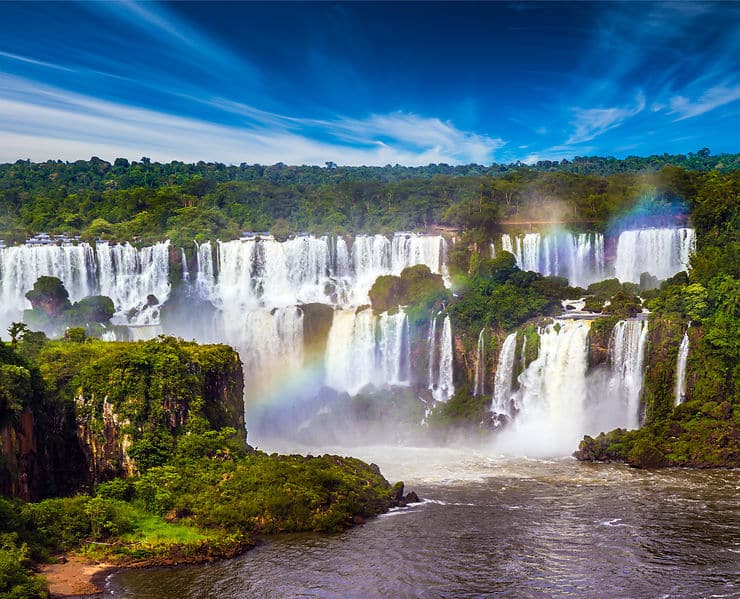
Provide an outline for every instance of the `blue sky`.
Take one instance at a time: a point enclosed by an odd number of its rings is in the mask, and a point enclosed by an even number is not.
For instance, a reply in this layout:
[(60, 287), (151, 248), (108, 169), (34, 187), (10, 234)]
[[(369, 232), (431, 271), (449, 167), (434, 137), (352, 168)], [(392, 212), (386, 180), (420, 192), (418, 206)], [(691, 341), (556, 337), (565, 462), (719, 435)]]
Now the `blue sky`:
[(139, 3), (129, 2), (41, 3), (24, 2), (0, 4), (0, 161), (112, 158), (262, 163), (371, 165), (530, 161), (597, 154), (618, 156), (689, 152), (707, 146), (714, 152), (740, 152), (740, 3), (403, 3)]

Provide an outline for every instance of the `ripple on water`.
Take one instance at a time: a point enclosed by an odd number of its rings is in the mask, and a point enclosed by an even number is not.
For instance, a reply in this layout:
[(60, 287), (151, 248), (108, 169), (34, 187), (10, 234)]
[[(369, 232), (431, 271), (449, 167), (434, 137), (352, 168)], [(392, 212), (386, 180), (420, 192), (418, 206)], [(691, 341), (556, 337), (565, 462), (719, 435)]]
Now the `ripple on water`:
[[(369, 449), (361, 457), (379, 464), (388, 478), (404, 480), (424, 501), (396, 510), (345, 533), (327, 536), (297, 535), (273, 539), (238, 559), (211, 565), (167, 570), (122, 572), (109, 581), (108, 590), (113, 597), (172, 599), (239, 597), (512, 597), (723, 597), (739, 595), (737, 567), (740, 548), (739, 471), (716, 472), (677, 470), (646, 472), (608, 464), (583, 464), (570, 460), (518, 460), (480, 455), (460, 457), (462, 452), (395, 448), (396, 465), (390, 464), (391, 454), (383, 449), (374, 455)], [(458, 467), (457, 481), (449, 475)]]

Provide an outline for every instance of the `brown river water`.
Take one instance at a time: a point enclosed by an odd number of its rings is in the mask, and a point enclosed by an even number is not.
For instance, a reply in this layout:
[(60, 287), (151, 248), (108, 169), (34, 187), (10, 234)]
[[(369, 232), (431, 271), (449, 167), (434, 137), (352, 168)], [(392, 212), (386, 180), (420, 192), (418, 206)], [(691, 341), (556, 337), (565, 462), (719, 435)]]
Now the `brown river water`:
[(241, 557), (216, 564), (118, 572), (107, 579), (105, 596), (150, 599), (313, 597), (331, 598), (420, 597), (593, 598), (740, 597), (740, 471), (705, 471), (685, 470), (641, 471), (614, 464), (584, 464), (569, 458), (549, 460), (502, 457), (471, 450), (377, 447), (348, 450), (324, 449), (333, 453), (348, 453), (379, 464), (388, 480), (402, 480), (424, 500), (419, 504), (395, 510), (338, 535), (303, 534), (269, 539)]

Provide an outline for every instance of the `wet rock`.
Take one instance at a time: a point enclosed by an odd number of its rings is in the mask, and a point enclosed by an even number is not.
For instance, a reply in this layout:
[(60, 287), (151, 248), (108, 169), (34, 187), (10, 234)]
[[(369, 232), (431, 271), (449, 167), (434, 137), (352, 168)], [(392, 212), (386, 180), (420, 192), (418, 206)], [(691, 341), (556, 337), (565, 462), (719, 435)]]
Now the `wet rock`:
[(421, 501), (415, 491), (410, 491), (404, 498), (405, 503), (408, 504), (414, 503), (418, 503)]

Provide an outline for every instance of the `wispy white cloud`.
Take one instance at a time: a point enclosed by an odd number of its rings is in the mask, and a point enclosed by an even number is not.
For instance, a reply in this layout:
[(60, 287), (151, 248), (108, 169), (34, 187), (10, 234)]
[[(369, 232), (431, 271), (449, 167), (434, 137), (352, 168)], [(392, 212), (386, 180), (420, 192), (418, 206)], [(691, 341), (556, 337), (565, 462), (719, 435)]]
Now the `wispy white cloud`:
[(678, 95), (671, 98), (669, 103), (670, 107), (669, 114), (676, 116), (675, 121), (679, 121), (698, 116), (736, 101), (740, 99), (740, 85), (729, 86), (723, 85), (717, 85), (707, 90), (696, 99), (692, 100), (682, 95)]
[(70, 72), (74, 72), (74, 70), (65, 66), (49, 62), (36, 59), (30, 57), (8, 52), (0, 51), (0, 57), (2, 57), (16, 61), (58, 70)]
[(645, 95), (641, 91), (637, 96), (635, 103), (631, 106), (603, 108), (592, 108), (586, 109), (580, 108), (574, 109), (574, 118), (571, 123), (574, 128), (573, 132), (566, 141), (564, 145), (574, 145), (590, 141), (608, 131), (618, 127), (626, 121), (643, 111), (646, 105)]
[(144, 155), (159, 161), (180, 160), (188, 161), (209, 160), (230, 163), (263, 163), (322, 164), (327, 161), (351, 165), (409, 164), (491, 162), (494, 151), (504, 144), (502, 140), (462, 131), (449, 122), (400, 112), (386, 115), (373, 115), (364, 120), (341, 117), (331, 120), (317, 120), (288, 117), (245, 107), (250, 119), (242, 126), (231, 126), (115, 103), (36, 84), (19, 78), (0, 75), (0, 161), (13, 161), (21, 157), (42, 160), (53, 158), (72, 160), (97, 156), (108, 159), (119, 157), (138, 158)]

